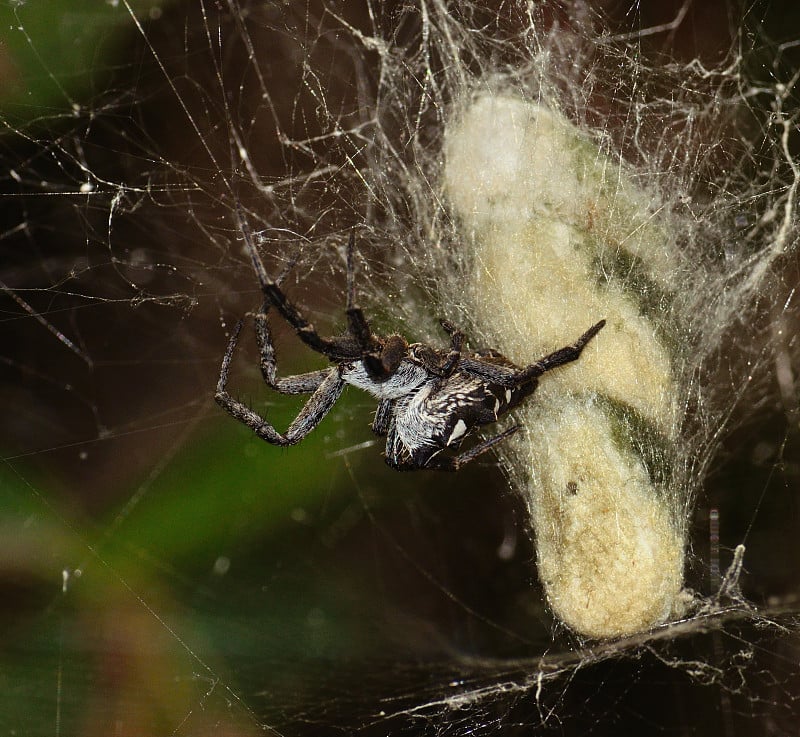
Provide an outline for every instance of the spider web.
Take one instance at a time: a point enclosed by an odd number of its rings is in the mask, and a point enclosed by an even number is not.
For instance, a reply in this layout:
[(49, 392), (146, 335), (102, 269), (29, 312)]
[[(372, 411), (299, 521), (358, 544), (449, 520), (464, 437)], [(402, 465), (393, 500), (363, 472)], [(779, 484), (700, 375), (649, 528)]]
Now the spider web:
[[(612, 733), (643, 728), (665, 734), (788, 733), (800, 717), (798, 622), (798, 442), (796, 240), (798, 14), (791, 6), (683, 3), (670, 10), (587, 3), (178, 2), (65, 3), (54, 24), (28, 3), (6, 4), (3, 13), (2, 208), (0, 289), (3, 301), (2, 584), (4, 597), (2, 728), (19, 733), (94, 734), (449, 734)], [(437, 182), (444, 129), (459, 95), (488, 79), (495, 89), (547, 90), (580, 128), (630, 163), (638, 178), (680, 211), (679, 245), (693, 258), (715, 265), (742, 319), (716, 324), (723, 355), (692, 378), (705, 386), (686, 454), (695, 454), (687, 581), (707, 603), (680, 622), (609, 643), (586, 640), (557, 624), (543, 603), (525, 505), (507, 481), (515, 472), (488, 459), (455, 475), (399, 474), (385, 467), (368, 428), (375, 402), (350, 390), (316, 432), (294, 449), (269, 448), (212, 403), (219, 366), (232, 324), (262, 301), (235, 222), (237, 207), (245, 212), (271, 271), (324, 334), (344, 329), (344, 244), (356, 228), (361, 302), (379, 332), (444, 343), (435, 320), (445, 314), (479, 340), (487, 337), (458, 291), (470, 269)], [(231, 378), (232, 391), (285, 428), (300, 404), (264, 389), (249, 321)], [(273, 319), (283, 375), (322, 365)]]

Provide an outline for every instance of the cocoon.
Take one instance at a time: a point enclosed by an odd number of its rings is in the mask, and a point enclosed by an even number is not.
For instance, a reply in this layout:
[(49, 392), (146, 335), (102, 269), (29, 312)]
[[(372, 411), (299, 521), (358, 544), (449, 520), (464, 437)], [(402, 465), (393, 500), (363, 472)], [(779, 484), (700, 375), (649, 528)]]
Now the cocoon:
[(668, 227), (654, 214), (658, 204), (632, 183), (622, 163), (609, 157), (559, 113), (509, 94), (483, 94), (468, 100), (446, 128), (443, 186), (450, 210), (472, 251), (472, 278), (467, 297), (476, 321), (490, 343), (521, 366), (573, 340), (603, 317), (608, 323), (577, 362), (547, 374), (533, 398), (519, 410), (524, 430), (510, 441), (512, 476), (525, 495), (535, 538), (538, 572), (552, 611), (563, 623), (581, 635), (606, 639), (644, 630), (681, 614), (688, 596), (682, 589), (686, 539), (682, 492), (669, 486), (672, 449), (679, 441), (680, 395), (672, 366), (676, 313), (672, 308), (680, 257), (673, 247)]

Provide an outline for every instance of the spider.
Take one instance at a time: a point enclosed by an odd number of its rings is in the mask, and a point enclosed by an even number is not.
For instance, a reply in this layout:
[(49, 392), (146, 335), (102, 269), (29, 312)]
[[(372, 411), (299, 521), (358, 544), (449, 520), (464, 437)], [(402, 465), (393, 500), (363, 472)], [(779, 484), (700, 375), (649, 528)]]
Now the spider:
[[(371, 428), (376, 435), (386, 438), (385, 462), (399, 471), (424, 469), (456, 471), (521, 429), (517, 424), (458, 453), (462, 442), (473, 428), (495, 422), (535, 392), (541, 374), (578, 359), (586, 345), (605, 326), (605, 319), (593, 325), (572, 345), (566, 346), (525, 367), (518, 367), (495, 350), (463, 352), (464, 335), (446, 319), (439, 322), (450, 338), (450, 349), (438, 349), (423, 343), (408, 343), (401, 335), (380, 336), (373, 333), (361, 308), (356, 304), (353, 232), (347, 246), (347, 332), (340, 337), (323, 338), (267, 273), (245, 221), (240, 217), (239, 225), (264, 298), (262, 309), (254, 315), (255, 335), (260, 354), (260, 367), (265, 383), (279, 393), (312, 395), (284, 433), (278, 432), (271, 423), (227, 392), (230, 365), (244, 320), (237, 321), (222, 361), (215, 399), (221, 407), (271, 445), (288, 446), (296, 444), (313, 431), (334, 405), (347, 383), (364, 390), (380, 400)], [(273, 306), (309, 348), (327, 357), (332, 367), (279, 379), (267, 314)]]

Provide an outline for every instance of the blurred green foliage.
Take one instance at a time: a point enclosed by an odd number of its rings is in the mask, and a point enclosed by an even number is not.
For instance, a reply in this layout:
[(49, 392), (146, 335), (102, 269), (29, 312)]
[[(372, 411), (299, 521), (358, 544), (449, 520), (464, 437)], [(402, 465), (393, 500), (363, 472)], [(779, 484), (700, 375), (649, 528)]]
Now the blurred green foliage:
[[(363, 624), (337, 612), (354, 593), (344, 570), (338, 575), (320, 561), (319, 525), (353, 500), (343, 499), (342, 463), (326, 458), (333, 434), (341, 442), (333, 417), (295, 449), (272, 448), (219, 411), (148, 479), (118, 478), (129, 487), (123, 507), (108, 509), (103, 519), (92, 519), (66, 501), (76, 481), (44, 470), (41, 457), (34, 464), (10, 460), (0, 466), (0, 499), (4, 545), (0, 555), (0, 577), (5, 595), (14, 602), (0, 618), (4, 633), (0, 682), (5, 685), (0, 703), (0, 729), (45, 729), (58, 722), (68, 734), (97, 733), (125, 713), (129, 722), (169, 733), (209, 688), (204, 678), (226, 674), (228, 658), (258, 658), (281, 663), (278, 679), (303, 678), (292, 666), (315, 654), (354, 653), (364, 646)], [(279, 426), (286, 426), (297, 410), (283, 403), (269, 408), (269, 416)], [(226, 709), (231, 695), (222, 687), (208, 704)], [(353, 420), (353, 412), (344, 407), (342, 419)], [(131, 702), (125, 706), (116, 702), (120, 695)], [(226, 713), (224, 720), (240, 718)]]
[[(17, 121), (25, 121), (60, 112), (73, 106), (80, 106), (83, 100), (97, 94), (113, 67), (113, 61), (122, 37), (118, 32), (124, 27), (129, 30), (132, 19), (125, 0), (38, 0), (31, 2), (16, 0), (0, 0), (0, 113)], [(127, 4), (138, 19), (157, 18), (168, 3), (154, 0), (127, 0)]]
[[(214, 551), (235, 541), (253, 540), (278, 532), (288, 521), (293, 510), (303, 508), (331, 490), (331, 471), (319, 457), (324, 454), (324, 432), (310, 435), (299, 448), (283, 449), (272, 447), (260, 440), (249, 430), (231, 421), (214, 423), (214, 431), (196, 438), (185, 446), (180, 453), (148, 487), (146, 495), (125, 520), (117, 534), (170, 559), (193, 554), (200, 548)], [(278, 427), (287, 426), (291, 418), (287, 409), (270, 410), (270, 417)]]

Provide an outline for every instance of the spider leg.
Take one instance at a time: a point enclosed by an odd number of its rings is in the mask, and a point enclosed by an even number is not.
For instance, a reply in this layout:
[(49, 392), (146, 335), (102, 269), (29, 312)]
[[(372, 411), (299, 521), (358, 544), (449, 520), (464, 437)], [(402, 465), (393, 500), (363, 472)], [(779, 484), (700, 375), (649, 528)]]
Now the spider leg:
[(231, 396), (227, 390), (230, 365), (238, 340), (242, 325), (241, 319), (236, 324), (224, 356), (215, 395), (215, 401), (233, 417), (253, 430), (260, 438), (274, 445), (285, 446), (292, 445), (300, 441), (314, 429), (330, 410), (342, 392), (344, 385), (335, 367), (329, 369), (297, 416), (284, 434), (279, 433), (271, 424), (249, 407)]
[(280, 287), (267, 273), (253, 240), (251, 231), (240, 209), (237, 212), (238, 225), (244, 239), (245, 245), (266, 301), (273, 305), (294, 329), (300, 339), (311, 348), (332, 360), (340, 360), (344, 358), (353, 358), (357, 356), (342, 355), (341, 343), (335, 340), (323, 338), (317, 333), (313, 325), (307, 321), (293, 303), (289, 301)]
[(445, 319), (441, 319), (440, 323), (442, 327), (448, 334), (451, 338), (451, 348), (444, 362), (440, 368), (440, 381), (443, 382), (451, 376), (458, 366), (461, 356), (464, 336), (462, 332), (451, 323)]
[(355, 259), (354, 255), (355, 231), (351, 230), (346, 253), (347, 275), (347, 301), (346, 312), (350, 332), (356, 340), (362, 352), (366, 353), (375, 349), (375, 343), (372, 331), (361, 307), (356, 304), (355, 275)]
[(379, 436), (386, 436), (389, 430), (394, 409), (395, 400), (390, 399), (382, 399), (378, 406), (372, 425), (372, 429), (373, 433)]
[(467, 451), (453, 457), (449, 457), (437, 455), (429, 459), (427, 463), (420, 468), (433, 470), (450, 471), (454, 472), (486, 452), (496, 445), (520, 430), (521, 426), (515, 425), (500, 433), (484, 440)]
[(523, 383), (530, 379), (535, 378), (552, 369), (577, 360), (588, 343), (606, 324), (606, 320), (601, 320), (590, 328), (573, 344), (553, 352), (537, 362), (523, 369), (518, 376), (518, 382)]
[(355, 341), (366, 369), (375, 380), (383, 380), (394, 374), (407, 353), (408, 345), (404, 338), (394, 335), (382, 340), (376, 338), (360, 306), (356, 303), (354, 246), (355, 234), (351, 231), (347, 249), (347, 300), (346, 311), (349, 333)]
[(330, 369), (324, 369), (283, 378), (277, 377), (277, 365), (275, 351), (270, 334), (267, 315), (268, 302), (261, 309), (254, 317), (255, 334), (260, 356), (260, 368), (265, 382), (273, 389), (280, 393), (289, 395), (311, 393), (315, 391), (329, 374)]
[(286, 438), (292, 443), (296, 443), (310, 433), (328, 413), (338, 399), (344, 389), (345, 383), (341, 379), (337, 368), (332, 368), (327, 377), (306, 403), (297, 416), (292, 422), (286, 432)]
[(463, 334), (449, 322), (443, 319), (439, 322), (445, 330), (451, 337), (451, 348), (443, 360), (440, 352), (426, 345), (418, 345), (415, 350), (415, 357), (429, 373), (439, 378), (438, 384), (440, 388), (455, 371), (459, 364), (463, 342)]
[(575, 343), (555, 351), (536, 362), (520, 369), (516, 369), (497, 364), (484, 360), (472, 358), (461, 359), (459, 366), (460, 370), (489, 382), (508, 388), (514, 388), (532, 380), (553, 369), (577, 360), (585, 347), (606, 324), (605, 320), (601, 320), (584, 333)]

